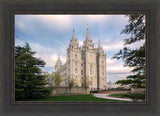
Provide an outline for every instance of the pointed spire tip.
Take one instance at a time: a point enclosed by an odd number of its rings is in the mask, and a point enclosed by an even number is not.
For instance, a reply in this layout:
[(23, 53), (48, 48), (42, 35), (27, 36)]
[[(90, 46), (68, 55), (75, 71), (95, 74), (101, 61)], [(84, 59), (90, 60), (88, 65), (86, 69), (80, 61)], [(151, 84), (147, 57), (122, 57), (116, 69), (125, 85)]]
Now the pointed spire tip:
[(99, 49), (101, 47), (100, 42), (100, 38), (99, 40), (98, 45)]
[(89, 30), (89, 25), (87, 23), (87, 30)]

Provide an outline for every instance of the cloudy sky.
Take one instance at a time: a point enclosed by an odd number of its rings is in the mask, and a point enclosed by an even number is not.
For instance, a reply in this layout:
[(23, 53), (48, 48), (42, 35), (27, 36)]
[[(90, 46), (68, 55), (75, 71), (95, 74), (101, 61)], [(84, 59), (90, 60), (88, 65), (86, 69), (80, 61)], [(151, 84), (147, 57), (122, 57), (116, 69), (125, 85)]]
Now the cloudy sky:
[[(120, 60), (111, 59), (113, 55), (119, 52), (123, 47), (124, 39), (129, 35), (120, 34), (122, 29), (124, 29), (125, 25), (128, 24), (128, 18), (124, 15), (15, 15), (15, 46), (19, 45), (20, 46), (24, 46), (26, 41), (28, 42), (32, 50), (36, 52), (35, 56), (45, 61), (46, 63), (45, 67), (42, 70), (50, 72), (54, 71), (54, 67), (57, 60), (58, 54), (59, 54), (63, 64), (65, 63), (66, 59), (67, 52), (66, 50), (72, 37), (73, 29), (74, 27), (76, 36), (81, 46), (86, 36), (87, 27), (87, 23), (89, 26), (89, 30), (91, 38), (96, 48), (98, 45), (98, 40), (100, 40), (104, 50), (107, 56), (107, 81), (115, 82), (117, 80), (125, 78), (126, 76), (130, 74), (131, 68), (127, 67), (123, 67), (124, 62)], [(140, 42), (129, 46), (135, 48), (141, 46), (143, 42)]]

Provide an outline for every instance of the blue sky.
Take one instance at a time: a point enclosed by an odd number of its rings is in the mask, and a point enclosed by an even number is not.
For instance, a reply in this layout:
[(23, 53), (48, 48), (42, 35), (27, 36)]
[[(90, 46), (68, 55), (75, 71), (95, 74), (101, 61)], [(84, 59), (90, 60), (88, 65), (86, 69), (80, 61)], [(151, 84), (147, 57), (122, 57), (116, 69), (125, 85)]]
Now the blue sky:
[[(124, 15), (15, 15), (15, 45), (24, 46), (26, 41), (29, 43), (33, 51), (37, 51), (36, 52), (35, 56), (45, 61), (47, 65), (42, 70), (50, 72), (54, 71), (54, 67), (57, 60), (58, 54), (60, 55), (63, 65), (66, 60), (67, 51), (66, 50), (72, 37), (73, 29), (74, 27), (76, 36), (81, 46), (86, 36), (87, 27), (87, 23), (89, 26), (89, 30), (91, 38), (96, 48), (98, 45), (98, 40), (100, 40), (104, 50), (107, 56), (107, 81), (115, 82), (117, 80), (125, 78), (126, 76), (130, 74), (131, 68), (127, 67), (123, 67), (124, 62), (120, 60), (111, 59), (114, 54), (118, 53), (119, 50), (123, 48), (124, 39), (129, 35), (120, 34), (122, 29), (124, 29), (125, 25), (128, 24), (128, 18)], [(144, 43), (142, 42), (137, 43), (130, 46), (131, 48), (135, 48), (140, 46)]]

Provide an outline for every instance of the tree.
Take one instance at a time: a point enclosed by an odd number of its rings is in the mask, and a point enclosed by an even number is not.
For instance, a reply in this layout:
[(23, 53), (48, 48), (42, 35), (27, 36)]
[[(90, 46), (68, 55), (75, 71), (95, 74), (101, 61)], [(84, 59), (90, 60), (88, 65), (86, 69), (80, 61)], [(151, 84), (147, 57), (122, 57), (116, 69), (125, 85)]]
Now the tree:
[(61, 77), (60, 79), (60, 74), (56, 73), (54, 73), (54, 83), (56, 87), (60, 86), (60, 85), (62, 81)]
[(84, 83), (84, 87), (85, 89), (89, 88), (89, 77), (87, 76), (86, 75)]
[(35, 57), (34, 56), (35, 52), (32, 51), (28, 43), (25, 43), (27, 44), (23, 47), (17, 46), (15, 48), (15, 99), (18, 100), (30, 99), (37, 98), (41, 98), (48, 97), (50, 94), (50, 89), (44, 86), (48, 83), (47, 82), (44, 75), (42, 74), (41, 67), (44, 67), (45, 63), (44, 61)]
[(60, 86), (60, 85), (62, 81), (61, 76), (60, 78), (60, 74), (54, 72), (50, 73), (48, 72), (44, 72), (44, 74), (47, 79), (46, 79), (49, 85), (49, 87), (53, 87), (53, 86), (57, 87)]
[(70, 80), (69, 84), (69, 88), (71, 91), (71, 89), (74, 85), (74, 84), (73, 80)]
[(77, 80), (78, 79), (74, 78), (73, 83), (75, 87), (78, 87)]
[(49, 87), (53, 87), (54, 79), (52, 75), (51, 73), (50, 75), (50, 73), (46, 71), (45, 73), (44, 71), (44, 76), (45, 76)]
[(134, 14), (126, 16), (130, 18), (129, 19), (128, 21), (129, 23), (130, 24), (126, 25), (125, 29), (122, 30), (121, 34), (128, 34), (129, 36), (130, 37), (124, 40), (124, 45), (125, 47), (112, 57), (117, 59), (121, 59), (123, 60), (125, 64), (124, 66), (133, 67), (133, 71), (132, 69), (133, 75), (126, 76), (126, 79), (120, 80), (116, 82), (117, 84), (126, 85), (131, 85), (132, 87), (139, 88), (144, 88), (145, 86), (145, 43), (141, 46), (140, 47), (135, 49), (128, 47), (130, 45), (136, 42), (140, 41), (144, 41), (145, 39), (146, 30), (145, 21), (145, 15), (143, 14)]

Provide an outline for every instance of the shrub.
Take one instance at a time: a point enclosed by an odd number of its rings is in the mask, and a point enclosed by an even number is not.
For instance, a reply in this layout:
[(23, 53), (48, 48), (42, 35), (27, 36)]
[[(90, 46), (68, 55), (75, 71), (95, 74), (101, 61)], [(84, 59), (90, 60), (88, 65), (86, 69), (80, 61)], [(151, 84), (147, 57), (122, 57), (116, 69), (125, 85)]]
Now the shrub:
[(137, 93), (133, 94), (131, 93), (127, 93), (129, 94), (125, 94), (125, 96), (130, 98), (133, 99), (140, 99), (145, 100), (145, 94), (143, 93)]

